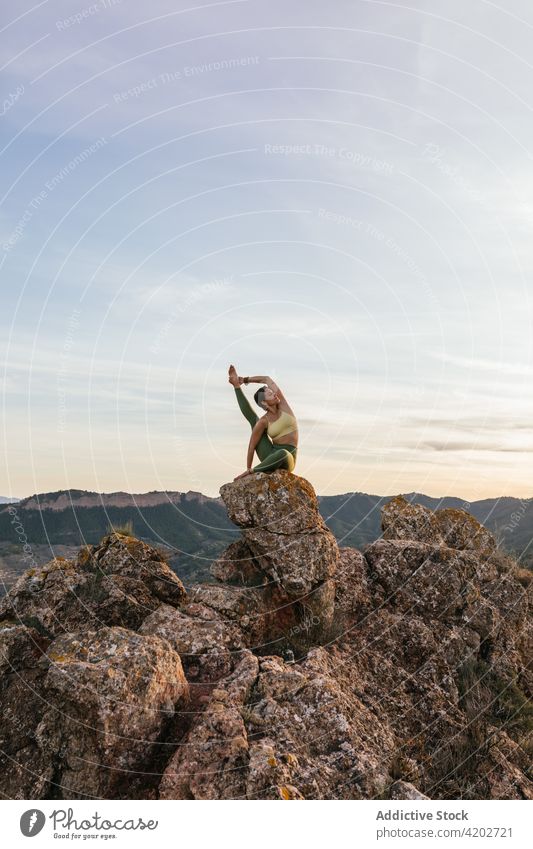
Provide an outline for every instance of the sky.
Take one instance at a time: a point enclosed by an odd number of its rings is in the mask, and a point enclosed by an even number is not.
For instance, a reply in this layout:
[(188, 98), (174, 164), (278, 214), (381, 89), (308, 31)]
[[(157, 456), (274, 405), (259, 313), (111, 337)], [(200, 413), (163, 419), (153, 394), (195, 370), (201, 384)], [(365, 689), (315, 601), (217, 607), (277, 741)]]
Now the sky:
[(107, 491), (196, 490), (212, 496), (245, 468), (250, 426), (241, 415), (226, 373), (231, 362), (241, 375), (269, 375), (280, 385), (299, 421), (297, 473), (310, 481), (318, 494), (419, 492), (474, 500), (505, 495), (532, 498), (533, 398), (532, 269), (533, 9), (529, 1), (388, 0), (175, 2), (21, 0), (0, 12), (0, 161), (1, 167), (0, 236), (3, 471), (0, 476), (0, 495), (20, 497), (67, 488)]

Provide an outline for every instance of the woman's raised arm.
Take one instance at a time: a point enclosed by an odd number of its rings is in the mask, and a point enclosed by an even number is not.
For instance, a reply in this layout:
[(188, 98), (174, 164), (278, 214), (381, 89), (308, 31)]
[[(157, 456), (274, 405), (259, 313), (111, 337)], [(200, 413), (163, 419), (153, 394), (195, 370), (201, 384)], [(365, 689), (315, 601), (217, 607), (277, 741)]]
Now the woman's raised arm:
[(264, 383), (274, 392), (279, 395), (280, 399), (286, 400), (284, 396), (282, 391), (272, 378), (268, 376), (251, 376), (244, 378), (245, 382), (252, 383)]
[(267, 383), (271, 379), (267, 376), (249, 376), (243, 379), (249, 383)]

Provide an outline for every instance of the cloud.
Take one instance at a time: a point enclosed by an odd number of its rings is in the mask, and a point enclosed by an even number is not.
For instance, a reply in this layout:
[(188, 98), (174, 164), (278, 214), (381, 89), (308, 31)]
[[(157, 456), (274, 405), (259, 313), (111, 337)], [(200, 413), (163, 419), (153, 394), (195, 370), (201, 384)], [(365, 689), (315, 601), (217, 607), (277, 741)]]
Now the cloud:
[(439, 351), (427, 352), (429, 356), (444, 362), (448, 362), (461, 368), (476, 371), (489, 371), (494, 374), (517, 375), (521, 375), (530, 376), (533, 372), (533, 363), (521, 362), (506, 362), (502, 360), (491, 360), (483, 358), (475, 358), (462, 356)]
[(449, 451), (447, 452), (462, 451), (495, 452), (498, 453), (505, 452), (525, 454), (533, 450), (533, 445), (528, 445), (517, 447), (505, 446), (500, 443), (462, 442), (452, 442), (426, 441), (409, 447), (418, 448), (427, 448), (436, 451)]
[(407, 426), (441, 428), (451, 431), (482, 432), (491, 431), (504, 433), (516, 430), (529, 432), (533, 430), (533, 423), (529, 421), (518, 421), (516, 417), (490, 416), (482, 416), (466, 418), (437, 418), (428, 413), (428, 417), (418, 416), (402, 417), (402, 424)]

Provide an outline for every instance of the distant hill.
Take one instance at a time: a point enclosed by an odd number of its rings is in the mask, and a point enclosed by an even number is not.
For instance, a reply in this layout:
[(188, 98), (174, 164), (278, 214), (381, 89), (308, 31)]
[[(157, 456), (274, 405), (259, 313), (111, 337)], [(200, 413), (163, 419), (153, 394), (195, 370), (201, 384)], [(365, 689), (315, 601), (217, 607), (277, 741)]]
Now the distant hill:
[[(22, 525), (28, 542), (38, 545), (80, 546), (87, 543), (96, 544), (111, 528), (130, 526), (135, 535), (154, 544), (176, 549), (176, 557), (172, 558), (172, 567), (186, 580), (192, 572), (196, 580), (209, 578), (209, 565), (226, 546), (239, 536), (239, 530), (230, 522), (221, 499), (208, 497), (199, 492), (153, 492), (134, 494), (124, 492), (100, 493), (72, 489), (34, 495), (17, 502), (17, 517)], [(0, 543), (20, 544), (20, 529), (15, 529), (8, 506), (0, 506)]]
[(16, 503), (20, 501), (20, 499), (15, 497), (10, 497), (0, 496), (0, 504), (12, 503)]
[[(222, 499), (206, 496), (199, 492), (156, 491), (140, 494), (122, 492), (100, 493), (72, 489), (33, 495), (17, 502), (17, 514), (29, 542), (42, 546), (79, 546), (85, 543), (98, 543), (110, 528), (129, 526), (134, 534), (143, 540), (176, 550), (171, 559), (171, 566), (184, 581), (209, 579), (209, 565), (230, 543), (239, 537), (239, 531), (229, 519)], [(522, 559), (523, 565), (533, 568), (533, 499), (523, 500), (509, 497), (482, 500), (470, 503), (455, 497), (433, 498), (420, 493), (402, 493), (407, 500), (435, 509), (449, 507), (464, 508), (495, 534), (503, 547)], [(360, 548), (380, 537), (380, 509), (394, 496), (382, 496), (353, 492), (338, 495), (318, 497), (320, 512), (341, 546)], [(21, 544), (7, 506), (0, 506), (0, 544)]]

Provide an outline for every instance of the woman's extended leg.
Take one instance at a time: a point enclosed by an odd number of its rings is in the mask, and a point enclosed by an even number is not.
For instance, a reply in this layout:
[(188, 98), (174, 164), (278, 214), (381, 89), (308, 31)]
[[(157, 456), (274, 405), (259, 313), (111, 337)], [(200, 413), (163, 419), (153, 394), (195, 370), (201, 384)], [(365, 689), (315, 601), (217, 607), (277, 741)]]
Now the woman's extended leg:
[(250, 405), (247, 398), (241, 388), (236, 385), (234, 388), (239, 406), (243, 414), (253, 428), (259, 418)]
[[(234, 387), (240, 409), (245, 417), (249, 422), (252, 428), (252, 430), (259, 418), (250, 405), (246, 396), (240, 387)], [(255, 449), (260, 460), (262, 461), (271, 453), (273, 446), (272, 442), (265, 431), (262, 435)]]

